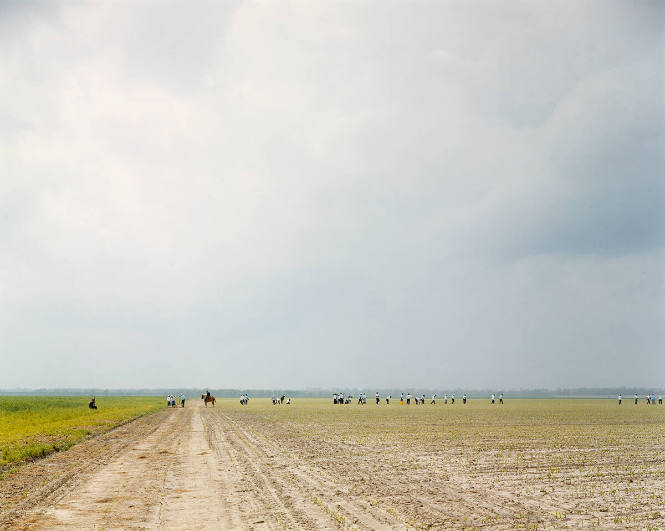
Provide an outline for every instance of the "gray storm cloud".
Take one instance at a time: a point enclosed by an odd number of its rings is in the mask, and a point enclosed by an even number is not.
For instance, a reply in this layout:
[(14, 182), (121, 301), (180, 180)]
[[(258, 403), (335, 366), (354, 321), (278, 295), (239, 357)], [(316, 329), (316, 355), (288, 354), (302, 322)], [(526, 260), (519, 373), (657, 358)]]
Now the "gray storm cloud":
[(658, 2), (514, 3), (463, 2), (429, 3), (122, 3), (85, 5), (4, 2), (0, 10), (0, 299), (0, 387), (113, 387), (192, 386), (247, 387), (380, 386), (557, 387), (665, 384), (664, 281), (665, 6)]

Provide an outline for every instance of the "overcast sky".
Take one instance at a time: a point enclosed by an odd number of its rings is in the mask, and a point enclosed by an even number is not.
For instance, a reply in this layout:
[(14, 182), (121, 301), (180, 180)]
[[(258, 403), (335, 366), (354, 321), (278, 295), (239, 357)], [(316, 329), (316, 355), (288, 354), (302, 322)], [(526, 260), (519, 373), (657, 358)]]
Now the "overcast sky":
[(0, 2), (0, 387), (314, 387), (319, 386), (521, 388), (665, 384), (665, 2), (468, 2), (93, 2)]

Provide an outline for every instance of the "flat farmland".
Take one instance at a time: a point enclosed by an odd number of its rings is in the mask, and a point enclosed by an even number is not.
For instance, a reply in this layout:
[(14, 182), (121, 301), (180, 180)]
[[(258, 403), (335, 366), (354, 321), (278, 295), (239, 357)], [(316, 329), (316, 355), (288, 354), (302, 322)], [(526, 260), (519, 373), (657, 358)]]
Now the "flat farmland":
[[(27, 494), (28, 503), (15, 502), (13, 512), (0, 513), (0, 520), (8, 528), (35, 529), (107, 528), (268, 529), (448, 529), (474, 528), (523, 529), (572, 528), (662, 529), (665, 525), (665, 406), (625, 403), (620, 406), (613, 400), (507, 400), (505, 405), (490, 405), (487, 399), (472, 399), (468, 404), (404, 405), (399, 404), (333, 405), (330, 399), (297, 399), (290, 405), (273, 406), (268, 399), (254, 398), (244, 407), (235, 399), (218, 400), (216, 407), (204, 408), (200, 400), (194, 400), (184, 409), (163, 410), (40, 461), (26, 466), (2, 481), (20, 481), (28, 466), (32, 475), (43, 473), (42, 484), (59, 484), (42, 495)], [(60, 471), (69, 467), (70, 475), (64, 479)]]
[[(224, 405), (227, 419), (244, 432), (244, 437), (265, 451), (286, 454), (295, 463), (306, 463), (312, 474), (323, 478), (319, 488), (308, 493), (325, 501), (327, 508), (347, 522), (343, 500), (350, 497), (366, 505), (368, 513), (374, 511), (396, 516), (401, 527), (515, 527), (529, 528), (595, 526), (602, 528), (615, 527), (662, 528), (665, 522), (665, 407), (604, 400), (507, 400), (503, 406), (474, 398), (465, 404), (402, 405), (398, 403), (337, 406), (316, 400), (299, 400), (291, 406), (257, 406), (244, 408), (234, 403)], [(297, 473), (289, 480), (298, 483)], [(343, 503), (339, 508), (335, 492)]]

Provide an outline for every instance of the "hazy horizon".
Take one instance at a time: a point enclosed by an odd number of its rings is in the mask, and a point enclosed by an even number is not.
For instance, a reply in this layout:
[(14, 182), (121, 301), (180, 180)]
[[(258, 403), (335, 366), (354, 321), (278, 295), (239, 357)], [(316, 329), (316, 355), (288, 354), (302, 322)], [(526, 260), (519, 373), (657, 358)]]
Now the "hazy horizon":
[(208, 390), (218, 398), (238, 398), (240, 394), (246, 393), (252, 398), (267, 398), (284, 394), (291, 397), (316, 398), (329, 399), (335, 392), (358, 397), (358, 393), (365, 392), (371, 399), (377, 391), (383, 400), (388, 393), (392, 398), (399, 397), (401, 393), (411, 393), (415, 396), (423, 394), (429, 398), (434, 392), (439, 399), (454, 394), (460, 397), (466, 394), (470, 398), (475, 400), (489, 398), (492, 393), (496, 395), (503, 394), (505, 398), (541, 398), (545, 399), (556, 398), (591, 398), (616, 399), (619, 393), (628, 401), (636, 393), (641, 401), (648, 394), (665, 395), (665, 388), (642, 387), (638, 386), (603, 388), (521, 389), (490, 388), (486, 389), (475, 388), (448, 388), (413, 386), (391, 387), (349, 387), (341, 386), (329, 388), (221, 388), (201, 386), (191, 388), (174, 386), (144, 389), (138, 388), (119, 389), (115, 388), (15, 389), (0, 389), (0, 396), (100, 396), (164, 396), (168, 394), (176, 394), (185, 393), (188, 398), (195, 399), (202, 393)]
[(516, 0), (498, 3), (482, 2), (143, 2), (135, 3), (3, 2), (0, 6), (0, 318), (0, 388), (107, 388), (194, 387), (203, 382), (221, 388), (296, 388), (416, 384), (423, 388), (490, 388), (665, 387), (665, 3), (608, 1), (539, 3)]

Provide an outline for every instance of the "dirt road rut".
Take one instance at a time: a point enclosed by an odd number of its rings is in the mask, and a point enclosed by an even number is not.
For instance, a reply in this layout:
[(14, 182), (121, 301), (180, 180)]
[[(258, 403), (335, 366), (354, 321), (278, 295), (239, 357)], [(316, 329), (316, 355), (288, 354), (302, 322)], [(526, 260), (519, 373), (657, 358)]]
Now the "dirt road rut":
[[(335, 496), (334, 479), (308, 467), (267, 439), (249, 431), (220, 408), (205, 408), (196, 402), (183, 409), (167, 410), (125, 429), (115, 437), (107, 436), (102, 458), (88, 464), (84, 457), (71, 464), (69, 472), (57, 474), (41, 483), (46, 492), (41, 497), (35, 490), (27, 495), (28, 501), (6, 513), (0, 525), (8, 529), (334, 529), (354, 528), (373, 529), (404, 528), (404, 523), (394, 515), (374, 508), (350, 496)], [(91, 455), (98, 455), (105, 440), (84, 442), (76, 451), (84, 456), (88, 445)], [(49, 490), (49, 483), (58, 483)]]

